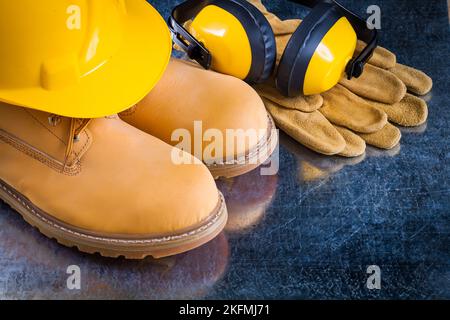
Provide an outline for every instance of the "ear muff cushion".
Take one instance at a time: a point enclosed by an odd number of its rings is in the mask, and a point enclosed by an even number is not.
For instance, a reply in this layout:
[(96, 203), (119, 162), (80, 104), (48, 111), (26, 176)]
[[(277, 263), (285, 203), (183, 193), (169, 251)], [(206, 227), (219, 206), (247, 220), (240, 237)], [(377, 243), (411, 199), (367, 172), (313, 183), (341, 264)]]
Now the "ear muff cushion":
[(209, 4), (217, 6), (229, 12), (237, 18), (242, 24), (248, 36), (252, 52), (252, 64), (248, 75), (245, 80), (247, 83), (259, 83), (263, 82), (269, 78), (275, 66), (276, 54), (276, 43), (273, 31), (268, 21), (262, 13), (258, 9), (248, 2), (244, 0), (212, 0)]
[(279, 64), (276, 77), (276, 82), (277, 88), (284, 96), (293, 97), (303, 93), (304, 82), (309, 63), (316, 50), (323, 38), (332, 27), (342, 16), (338, 9), (335, 5), (328, 3), (319, 3), (302, 22), (298, 28), (291, 37), (287, 45)]

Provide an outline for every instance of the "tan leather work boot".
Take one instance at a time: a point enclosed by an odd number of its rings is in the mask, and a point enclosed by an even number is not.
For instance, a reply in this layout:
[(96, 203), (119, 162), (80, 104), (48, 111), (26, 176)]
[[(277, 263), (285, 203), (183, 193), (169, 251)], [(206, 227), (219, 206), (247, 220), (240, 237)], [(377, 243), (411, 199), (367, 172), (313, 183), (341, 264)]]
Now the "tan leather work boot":
[(276, 148), (278, 141), (278, 135), (273, 120), (268, 114), (261, 99), (255, 91), (243, 81), (233, 77), (202, 69), (197, 65), (182, 60), (172, 59), (163, 77), (156, 86), (140, 103), (119, 115), (123, 120), (136, 127), (192, 154), (206, 163), (214, 177), (233, 177), (250, 171), (266, 161)]
[(14, 208), (32, 225), (36, 227), (44, 234), (67, 246), (77, 246), (81, 251), (91, 253), (98, 252), (105, 256), (135, 258), (142, 258), (146, 256), (162, 257), (183, 252), (199, 246), (215, 237), (223, 228), (226, 222), (227, 214), (223, 197), (218, 191), (212, 176), (203, 164), (175, 165), (171, 158), (173, 147), (123, 122), (116, 116), (90, 120), (84, 120), (60, 117), (41, 112), (0, 103), (0, 198)]

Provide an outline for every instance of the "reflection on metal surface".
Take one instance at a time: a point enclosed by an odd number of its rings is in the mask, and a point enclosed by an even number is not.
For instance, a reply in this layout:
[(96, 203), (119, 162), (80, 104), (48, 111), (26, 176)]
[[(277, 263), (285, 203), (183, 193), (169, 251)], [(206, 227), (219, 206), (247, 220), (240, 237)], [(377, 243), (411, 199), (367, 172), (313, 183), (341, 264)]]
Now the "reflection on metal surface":
[[(354, 166), (371, 157), (392, 157), (397, 156), (400, 152), (401, 148), (400, 144), (389, 150), (383, 150), (368, 145), (366, 148), (366, 153), (360, 157), (352, 158), (348, 158), (337, 156), (325, 156), (312, 151), (301, 145), (285, 134), (281, 134), (280, 139), (281, 145), (287, 149), (292, 154), (293, 154), (297, 161), (298, 178), (299, 182), (311, 182), (328, 178), (331, 174), (336, 173), (347, 166)], [(426, 129), (426, 124), (423, 125), (415, 128), (401, 128), (402, 132), (415, 133), (423, 133)]]
[(401, 150), (401, 145), (399, 144), (393, 148), (389, 150), (384, 150), (376, 148), (371, 146), (367, 146), (366, 151), (366, 155), (369, 157), (374, 157), (378, 158), (383, 157), (393, 157), (398, 156)]
[(256, 169), (245, 175), (229, 179), (222, 179), (217, 182), (219, 188), (225, 196), (229, 215), (228, 222), (225, 228), (226, 232), (246, 232), (259, 223), (263, 218), (275, 195), (278, 183), (278, 175), (260, 175), (260, 169)]
[(356, 158), (347, 158), (336, 156), (324, 156), (308, 149), (297, 142), (285, 134), (281, 134), (280, 137), (281, 145), (285, 148), (292, 154), (293, 154), (297, 161), (298, 179), (301, 182), (309, 182), (328, 178), (330, 174), (338, 172), (346, 166), (353, 166), (365, 160), (366, 154)]
[[(74, 249), (66, 248), (47, 238), (24, 222), (16, 212), (0, 201), (0, 244), (0, 299), (48, 299), (52, 298), (65, 299), (79, 298), (92, 299), (174, 299), (203, 298), (226, 271), (229, 260), (229, 249), (228, 240), (223, 232), (217, 238), (201, 247), (183, 254), (158, 260), (148, 258), (141, 260), (110, 259), (95, 255), (83, 254)], [(69, 265), (78, 265), (81, 271), (81, 290), (69, 290), (66, 286), (67, 275), (66, 270)]]
[(420, 98), (424, 100), (427, 103), (431, 102), (431, 101), (433, 97), (433, 91), (430, 91), (429, 93), (423, 96), (420, 96)]
[(400, 129), (402, 133), (409, 133), (422, 134), (426, 132), (427, 128), (427, 123), (425, 123), (420, 126), (414, 127), (401, 127)]

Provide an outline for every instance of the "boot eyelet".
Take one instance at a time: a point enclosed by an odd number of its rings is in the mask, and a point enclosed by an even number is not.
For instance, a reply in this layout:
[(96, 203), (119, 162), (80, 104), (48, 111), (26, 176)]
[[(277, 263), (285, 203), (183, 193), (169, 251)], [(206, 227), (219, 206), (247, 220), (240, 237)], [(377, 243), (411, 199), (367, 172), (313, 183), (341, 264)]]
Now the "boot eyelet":
[(52, 127), (56, 127), (61, 121), (61, 118), (59, 116), (51, 115), (53, 116), (49, 116), (48, 119), (49, 125), (54, 126)]

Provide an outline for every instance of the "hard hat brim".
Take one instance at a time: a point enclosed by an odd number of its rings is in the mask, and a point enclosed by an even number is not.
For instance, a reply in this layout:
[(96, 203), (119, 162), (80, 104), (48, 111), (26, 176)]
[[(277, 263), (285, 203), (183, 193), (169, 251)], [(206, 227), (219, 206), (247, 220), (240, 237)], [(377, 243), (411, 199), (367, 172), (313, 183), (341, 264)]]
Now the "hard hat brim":
[(78, 118), (96, 118), (119, 113), (134, 105), (145, 97), (162, 77), (170, 59), (172, 47), (170, 32), (164, 20), (154, 8), (144, 0), (126, 0), (127, 16), (123, 41), (121, 46), (114, 56), (97, 70), (81, 78), (78, 83), (64, 89), (50, 91), (40, 87), (33, 87), (21, 89), (0, 88), (0, 101), (10, 104), (30, 108), (63, 116)]

